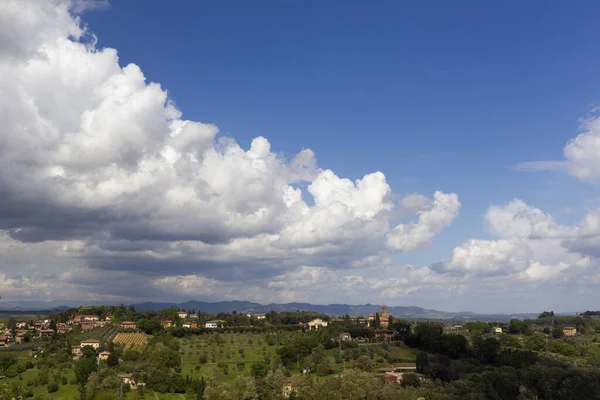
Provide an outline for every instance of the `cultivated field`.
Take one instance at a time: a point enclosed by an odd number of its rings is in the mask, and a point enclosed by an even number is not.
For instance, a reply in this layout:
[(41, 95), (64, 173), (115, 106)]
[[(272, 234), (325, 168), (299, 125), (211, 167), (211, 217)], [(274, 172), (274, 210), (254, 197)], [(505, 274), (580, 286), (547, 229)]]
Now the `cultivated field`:
[(141, 346), (145, 345), (149, 337), (148, 335), (141, 333), (117, 333), (113, 341), (114, 343), (118, 344), (122, 344), (126, 346)]
[(181, 340), (182, 370), (182, 375), (197, 378), (203, 375), (216, 378), (220, 381), (230, 381), (240, 374), (249, 374), (252, 364), (272, 359), (278, 346), (270, 346), (265, 343), (263, 334), (244, 333), (230, 334), (223, 334), (219, 333), (188, 337)]

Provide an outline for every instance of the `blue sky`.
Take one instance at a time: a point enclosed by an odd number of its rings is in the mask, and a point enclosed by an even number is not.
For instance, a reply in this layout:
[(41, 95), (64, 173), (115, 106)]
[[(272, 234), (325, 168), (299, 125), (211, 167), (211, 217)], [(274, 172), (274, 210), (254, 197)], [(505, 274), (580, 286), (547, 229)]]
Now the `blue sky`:
[(0, 192), (7, 200), (0, 208), (0, 291), (7, 301), (81, 299), (103, 302), (132, 302), (150, 300), (240, 300), (411, 304), (446, 310), (529, 311), (550, 307), (562, 312), (583, 309), (599, 296), (600, 242), (600, 117), (593, 107), (600, 105), (600, 57), (597, 49), (599, 4), (595, 2), (480, 2), (234, 1), (120, 1), (78, 13), (85, 6), (105, 4), (88, 0), (55, 0), (38, 4), (11, 0), (0, 4), (0, 22), (8, 27), (0, 36), (0, 152)]
[(486, 234), (481, 218), (489, 205), (518, 197), (555, 214), (559, 218), (571, 222), (573, 215), (560, 215), (564, 208), (574, 208), (574, 217), (581, 217), (576, 208), (598, 192), (568, 176), (528, 174), (513, 169), (519, 161), (560, 159), (563, 145), (578, 131), (578, 119), (599, 103), (600, 65), (597, 49), (599, 3), (588, 1), (569, 4), (559, 1), (541, 2), (406, 2), (385, 1), (374, 4), (354, 1), (177, 2), (166, 7), (159, 1), (148, 1), (142, 9), (137, 2), (114, 2), (107, 11), (90, 13), (83, 16), (99, 37), (99, 45), (118, 48), (121, 65), (131, 62), (141, 65), (148, 80), (160, 82), (188, 119), (214, 123), (246, 148), (256, 135), (266, 136), (277, 150), (290, 155), (305, 147), (315, 151), (320, 166), (355, 180), (370, 171), (383, 171), (393, 189), (400, 194), (429, 193), (437, 190), (457, 192), (464, 206), (457, 222), (438, 238), (437, 247), (401, 257), (408, 262), (432, 263), (446, 256), (453, 247), (470, 236)]

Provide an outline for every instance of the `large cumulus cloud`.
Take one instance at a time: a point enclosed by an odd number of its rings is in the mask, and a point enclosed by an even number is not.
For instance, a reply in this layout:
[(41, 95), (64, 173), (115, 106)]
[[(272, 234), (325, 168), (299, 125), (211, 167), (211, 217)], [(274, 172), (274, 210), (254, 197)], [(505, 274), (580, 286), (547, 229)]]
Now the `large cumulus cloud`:
[[(355, 181), (337, 176), (333, 171), (318, 168), (314, 152), (305, 148), (289, 158), (277, 154), (264, 136), (255, 138), (248, 149), (241, 148), (234, 139), (220, 136), (217, 126), (186, 120), (160, 84), (147, 81), (139, 65), (120, 66), (116, 49), (96, 47), (95, 37), (72, 11), (85, 3), (54, 0), (37, 2), (10, 0), (0, 3), (0, 197), (0, 229), (8, 239), (34, 248), (37, 243), (54, 243), (53, 258), (67, 260), (64, 265), (76, 265), (76, 269), (63, 271), (57, 285), (102, 289), (101, 279), (85, 279), (104, 269), (125, 281), (145, 274), (144, 294), (158, 287), (175, 287), (185, 276), (193, 276), (198, 285), (220, 287), (218, 282), (279, 277), (310, 265), (331, 270), (354, 268), (365, 260), (386, 259), (396, 252), (413, 251), (426, 245), (457, 217), (460, 204), (456, 195), (436, 192), (431, 200), (419, 194), (408, 195), (399, 206), (382, 172), (369, 173)], [(113, 284), (107, 295), (119, 297), (129, 288)], [(406, 220), (394, 227), (392, 222), (402, 208)], [(277, 285), (262, 285), (275, 290)]]

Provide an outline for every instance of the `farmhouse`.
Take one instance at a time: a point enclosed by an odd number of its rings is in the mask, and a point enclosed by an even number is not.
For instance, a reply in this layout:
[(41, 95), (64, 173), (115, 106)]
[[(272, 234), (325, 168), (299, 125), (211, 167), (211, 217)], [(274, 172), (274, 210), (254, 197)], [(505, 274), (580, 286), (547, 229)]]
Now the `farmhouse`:
[(266, 315), (264, 314), (253, 314), (253, 317), (257, 319), (258, 320), (266, 319)]
[(20, 321), (22, 322), (17, 322), (16, 324), (16, 328), (18, 329), (22, 329), (27, 327), (27, 322)]
[(493, 333), (498, 334), (502, 333), (503, 331), (501, 327), (495, 327), (491, 330), (493, 330)]
[(351, 335), (349, 332), (345, 332), (341, 334), (340, 335), (340, 340), (343, 341), (350, 341), (352, 340)]
[(376, 330), (375, 335), (377, 340), (385, 341), (389, 341), (392, 340), (393, 335), (393, 331), (391, 330), (386, 329)]
[(323, 320), (321, 318), (317, 318), (307, 323), (309, 330), (313, 330), (313, 329), (317, 330), (328, 326), (328, 322)]
[(125, 329), (129, 329), (133, 330), (137, 328), (137, 326), (135, 322), (128, 321), (124, 321), (120, 323), (121, 328)]
[(565, 327), (563, 330), (564, 335), (567, 336), (576, 336), (577, 332), (577, 329), (574, 327)]
[(293, 385), (291, 380), (287, 379), (286, 379), (282, 381), (282, 394), (284, 398), (289, 398), (293, 390)]
[(206, 328), (215, 329), (213, 328), (218, 328), (223, 326), (223, 321), (219, 320), (214, 320), (216, 321), (210, 321), (206, 322), (205, 327)]
[(176, 325), (170, 320), (164, 320), (166, 321), (162, 321), (162, 323), (161, 323), (163, 328), (168, 328), (173, 327)]
[(107, 351), (103, 351), (98, 355), (98, 359), (101, 360), (107, 360), (111, 353)]
[(129, 387), (133, 390), (137, 390), (140, 386), (144, 386), (147, 384), (140, 382), (136, 381), (132, 374), (119, 374), (118, 376), (123, 382), (125, 384), (129, 385)]
[(41, 329), (37, 331), (39, 332), (38, 333), (39, 337), (49, 337), (51, 336), (56, 332), (52, 329)]
[(178, 317), (183, 319), (187, 318), (188, 315), (187, 312), (183, 311), (181, 311), (177, 313)]
[(73, 345), (72, 347), (71, 345), (71, 351), (73, 356), (78, 356), (82, 354), (81, 350), (81, 346), (77, 345)]
[(87, 339), (83, 341), (82, 341), (80, 345), (81, 348), (88, 346), (95, 348), (93, 349), (98, 349), (100, 346), (100, 341), (95, 339)]
[(188, 318), (193, 319), (198, 319), (198, 314), (190, 314), (189, 313)]

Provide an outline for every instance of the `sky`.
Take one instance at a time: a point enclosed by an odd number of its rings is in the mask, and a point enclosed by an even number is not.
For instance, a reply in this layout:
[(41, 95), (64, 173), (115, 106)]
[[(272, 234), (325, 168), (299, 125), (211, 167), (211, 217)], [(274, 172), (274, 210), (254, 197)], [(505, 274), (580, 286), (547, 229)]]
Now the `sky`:
[(286, 302), (411, 305), (448, 311), (503, 312), (584, 311), (600, 302), (600, 112), (600, 74), (598, 2), (444, 2), (274, 1), (248, 2), (177, 1), (7, 0), (0, 3), (0, 285), (1, 303), (56, 301), (131, 303), (144, 301), (247, 300), (263, 303)]

